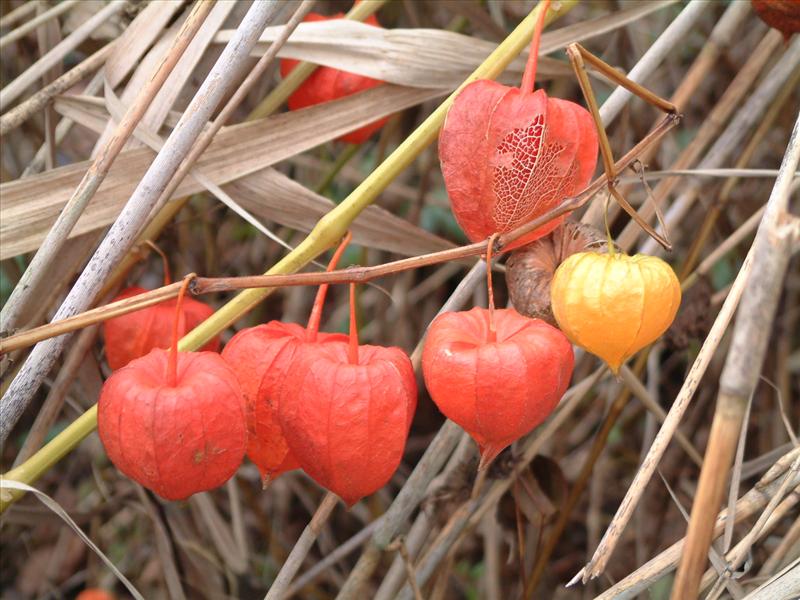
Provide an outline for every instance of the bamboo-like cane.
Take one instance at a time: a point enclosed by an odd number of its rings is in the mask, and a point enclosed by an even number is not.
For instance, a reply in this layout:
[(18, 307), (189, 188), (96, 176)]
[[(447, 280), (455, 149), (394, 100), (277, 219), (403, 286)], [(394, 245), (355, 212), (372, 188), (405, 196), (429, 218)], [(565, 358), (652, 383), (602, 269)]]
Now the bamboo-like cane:
[(720, 381), (720, 390), (708, 444), (687, 532), (686, 544), (678, 570), (671, 597), (675, 600), (695, 597), (698, 591), (713, 533), (713, 521), (709, 516), (716, 513), (721, 502), (748, 400), (757, 384), (772, 328), (772, 324), (790, 255), (789, 248), (798, 234), (783, 219), (788, 206), (790, 185), (800, 160), (800, 117), (799, 113), (763, 217), (753, 244), (753, 268), (739, 307), (730, 349)]

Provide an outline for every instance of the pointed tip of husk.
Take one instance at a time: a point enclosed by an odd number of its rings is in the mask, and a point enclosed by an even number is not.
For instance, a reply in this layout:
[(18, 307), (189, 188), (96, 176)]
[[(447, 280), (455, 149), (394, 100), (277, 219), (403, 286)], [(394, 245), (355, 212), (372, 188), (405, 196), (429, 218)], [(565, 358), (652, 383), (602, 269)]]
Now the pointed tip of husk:
[(266, 491), (271, 485), (274, 481), (276, 477), (273, 477), (271, 473), (262, 472), (261, 475), (262, 491)]
[(480, 446), (480, 462), (478, 468), (479, 472), (488, 468), (497, 456), (504, 448), (492, 445)]

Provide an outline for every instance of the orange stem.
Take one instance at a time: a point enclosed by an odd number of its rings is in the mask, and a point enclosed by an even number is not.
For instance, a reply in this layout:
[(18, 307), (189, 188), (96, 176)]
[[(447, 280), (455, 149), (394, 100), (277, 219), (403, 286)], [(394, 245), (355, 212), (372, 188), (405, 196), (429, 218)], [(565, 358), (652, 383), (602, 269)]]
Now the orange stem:
[(356, 304), (355, 283), (350, 283), (350, 313), (349, 336), (349, 360), (350, 364), (358, 364), (358, 335), (356, 319), (356, 312), (355, 308)]
[(190, 283), (195, 276), (193, 274), (185, 277), (179, 292), (176, 303), (175, 314), (173, 321), (172, 338), (171, 346), (168, 364), (167, 380), (170, 387), (176, 387), (177, 383), (177, 368), (178, 346), (178, 341), (181, 336), (179, 334), (179, 325), (182, 315), (182, 306), (185, 293)]
[(541, 8), (532, 39), (529, 53), (529, 57), (523, 77), (521, 87), (522, 93), (528, 93), (534, 90), (535, 77), (537, 69), (540, 40), (546, 14), (549, 8), (550, 0), (542, 0), (541, 4)]
[(168, 260), (165, 254), (158, 245), (150, 240), (145, 240), (145, 242), (149, 247), (160, 255), (162, 259), (164, 284), (166, 286), (172, 284), (170, 270)]
[(488, 240), (486, 253), (487, 275), (487, 283), (489, 314), (489, 331), (488, 342), (492, 343), (496, 341), (496, 329), (494, 317), (495, 304), (494, 300), (492, 276), (492, 252), (495, 241), (500, 236), (499, 232), (495, 232)]
[[(330, 284), (323, 284), (319, 287), (309, 319), (306, 331), (306, 337), (308, 342), (315, 342), (319, 328), (326, 295)], [(349, 230), (338, 246), (327, 267), (326, 272), (330, 272), (334, 271), (344, 251), (352, 239), (352, 235)]]

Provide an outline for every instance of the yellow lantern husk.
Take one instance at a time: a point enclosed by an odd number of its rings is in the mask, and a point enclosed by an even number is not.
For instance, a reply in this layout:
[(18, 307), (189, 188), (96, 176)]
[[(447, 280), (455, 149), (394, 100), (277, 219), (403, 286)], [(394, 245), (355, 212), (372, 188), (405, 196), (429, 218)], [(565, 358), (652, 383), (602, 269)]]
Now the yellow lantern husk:
[(584, 252), (571, 255), (556, 270), (551, 287), (552, 310), (559, 327), (572, 342), (606, 361), (615, 375), (627, 359), (662, 335), (675, 318), (681, 299), (680, 284), (672, 268), (660, 258), (644, 255), (606, 254)]

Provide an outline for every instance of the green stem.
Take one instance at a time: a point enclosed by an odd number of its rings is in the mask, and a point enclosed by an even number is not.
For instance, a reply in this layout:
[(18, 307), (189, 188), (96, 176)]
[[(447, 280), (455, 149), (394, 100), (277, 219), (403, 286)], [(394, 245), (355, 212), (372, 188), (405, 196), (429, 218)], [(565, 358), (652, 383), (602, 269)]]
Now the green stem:
[(325, 176), (320, 182), (315, 189), (316, 193), (324, 195), (328, 188), (344, 166), (353, 158), (361, 147), (361, 144), (348, 144), (344, 151), (340, 155), (333, 164)]

